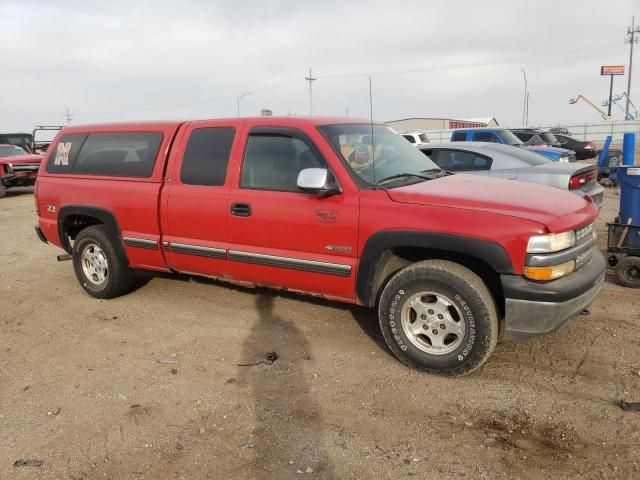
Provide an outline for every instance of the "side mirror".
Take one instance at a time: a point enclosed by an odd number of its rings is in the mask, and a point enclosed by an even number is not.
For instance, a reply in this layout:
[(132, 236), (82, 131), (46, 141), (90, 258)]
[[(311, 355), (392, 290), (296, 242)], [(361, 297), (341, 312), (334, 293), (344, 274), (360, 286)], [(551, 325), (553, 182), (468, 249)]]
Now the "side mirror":
[(322, 196), (328, 196), (340, 193), (340, 189), (333, 180), (328, 170), (321, 168), (308, 168), (300, 171), (297, 180), (297, 186), (301, 191)]

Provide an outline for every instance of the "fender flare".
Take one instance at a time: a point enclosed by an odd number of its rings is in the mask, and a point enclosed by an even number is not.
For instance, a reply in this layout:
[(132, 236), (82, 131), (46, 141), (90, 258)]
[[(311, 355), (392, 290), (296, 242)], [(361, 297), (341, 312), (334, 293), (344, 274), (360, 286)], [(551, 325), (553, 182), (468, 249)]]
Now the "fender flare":
[(128, 259), (121, 239), (121, 231), (115, 216), (111, 211), (99, 207), (83, 205), (67, 205), (59, 209), (57, 224), (59, 237), (64, 250), (68, 253), (72, 255), (72, 247), (68, 237), (65, 231), (65, 222), (68, 217), (72, 215), (79, 215), (96, 218), (98, 220), (108, 228), (115, 241), (113, 246), (117, 254), (128, 263)]
[(375, 233), (368, 238), (363, 249), (358, 268), (356, 286), (356, 293), (362, 303), (369, 306), (375, 306), (377, 292), (373, 291), (380, 255), (387, 250), (404, 247), (429, 249), (474, 257), (486, 263), (498, 274), (514, 274), (512, 263), (505, 249), (498, 243), (480, 238), (436, 232), (401, 230), (383, 230)]

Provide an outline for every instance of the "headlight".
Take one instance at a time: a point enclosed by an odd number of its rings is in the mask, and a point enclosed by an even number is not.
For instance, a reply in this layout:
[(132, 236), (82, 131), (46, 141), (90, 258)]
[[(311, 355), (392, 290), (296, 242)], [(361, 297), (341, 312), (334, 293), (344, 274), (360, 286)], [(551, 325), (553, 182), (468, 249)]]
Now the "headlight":
[(526, 266), (524, 270), (524, 276), (530, 279), (543, 281), (552, 280), (568, 274), (574, 271), (576, 264), (575, 260), (572, 260), (555, 266), (541, 267), (536, 267)]
[(559, 158), (559, 162), (569, 162), (570, 158), (569, 156), (562, 156)]
[(533, 236), (528, 240), (527, 253), (551, 253), (561, 251), (574, 246), (576, 242), (575, 231), (568, 231), (562, 233), (543, 235), (539, 235)]
[(11, 164), (6, 164), (6, 171), (8, 174), (13, 173), (13, 165)]

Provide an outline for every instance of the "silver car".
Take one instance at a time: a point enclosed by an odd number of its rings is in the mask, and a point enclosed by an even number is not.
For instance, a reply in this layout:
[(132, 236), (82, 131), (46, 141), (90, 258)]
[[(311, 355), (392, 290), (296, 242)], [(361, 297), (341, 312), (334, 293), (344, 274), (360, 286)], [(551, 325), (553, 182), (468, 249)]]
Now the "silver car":
[(604, 188), (597, 182), (597, 169), (594, 165), (578, 163), (555, 162), (541, 155), (520, 148), (502, 144), (479, 142), (449, 142), (445, 143), (432, 143), (419, 147), (422, 152), (443, 169), (453, 173), (464, 173), (488, 176), (542, 184), (567, 190), (582, 196), (589, 195), (600, 209), (602, 205)]

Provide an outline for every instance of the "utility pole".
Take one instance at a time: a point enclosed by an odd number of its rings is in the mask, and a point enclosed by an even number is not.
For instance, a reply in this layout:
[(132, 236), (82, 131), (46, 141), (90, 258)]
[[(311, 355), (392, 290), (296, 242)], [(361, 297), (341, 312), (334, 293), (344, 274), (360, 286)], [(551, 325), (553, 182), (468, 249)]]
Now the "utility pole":
[(67, 120), (67, 125), (70, 125), (71, 120), (73, 116), (73, 114), (71, 114), (68, 107), (67, 107), (65, 112), (63, 115)]
[(520, 69), (523, 74), (524, 80), (524, 85), (523, 106), (523, 116), (522, 120), (523, 126), (527, 125), (526, 121), (527, 107), (528, 98), (527, 89), (527, 82), (526, 73), (524, 69)]
[(310, 67), (309, 72), (309, 76), (304, 79), (309, 82), (309, 86), (310, 106), (310, 116), (314, 115), (313, 114), (313, 110), (312, 89), (312, 83), (317, 79), (312, 76), (312, 71)]
[(637, 35), (640, 34), (640, 26), (635, 26), (635, 16), (632, 16), (632, 25), (628, 28), (627, 35), (625, 42), (630, 44), (630, 57), (628, 71), (628, 85), (626, 94), (627, 94), (625, 113), (625, 120), (629, 120), (629, 110), (631, 90), (632, 63), (633, 59), (633, 49), (634, 43), (638, 43), (638, 39)]
[(529, 100), (530, 92), (527, 92), (526, 97), (526, 113), (525, 122), (525, 126), (528, 126), (529, 112)]

